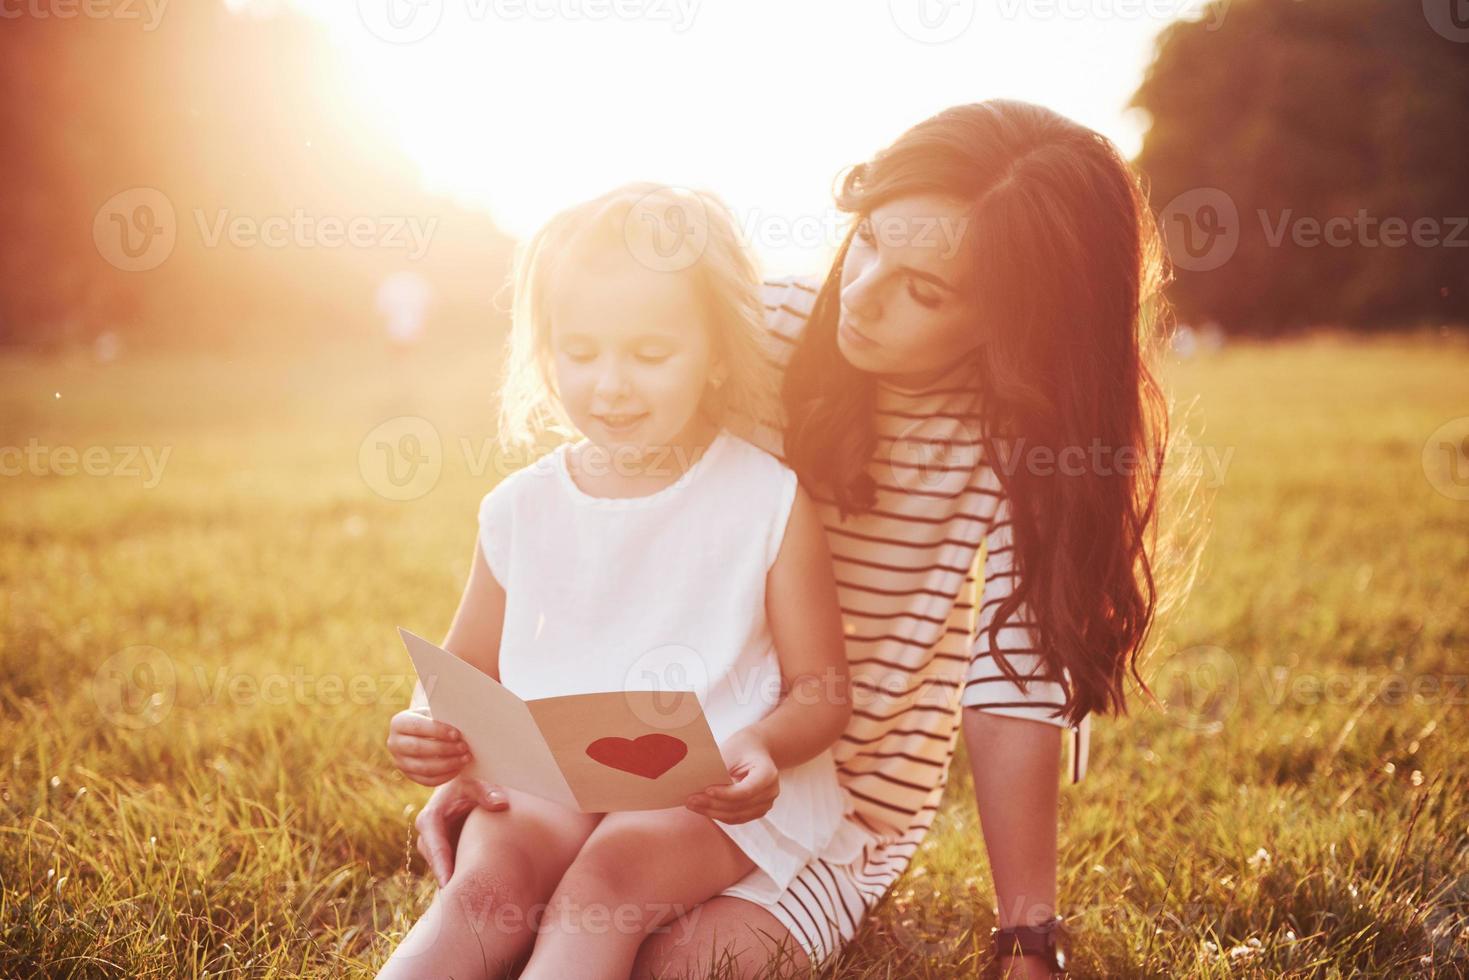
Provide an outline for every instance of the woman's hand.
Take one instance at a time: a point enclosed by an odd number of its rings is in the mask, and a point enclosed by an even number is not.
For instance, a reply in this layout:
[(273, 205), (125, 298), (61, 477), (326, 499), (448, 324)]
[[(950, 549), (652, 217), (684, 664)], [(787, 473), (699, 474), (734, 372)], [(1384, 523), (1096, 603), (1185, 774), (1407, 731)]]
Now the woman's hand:
[(509, 808), (508, 796), (500, 787), (460, 776), (439, 785), (415, 819), (415, 826), (418, 832), (417, 848), (433, 872), (440, 888), (444, 888), (452, 877), (458, 838), (466, 817), (477, 805), (492, 810), (504, 810)]
[(435, 721), (420, 710), (409, 708), (395, 714), (391, 719), (387, 747), (397, 767), (411, 780), (425, 786), (438, 786), (457, 776), (469, 762), (472, 755), (460, 732), (446, 724)]
[(735, 783), (731, 786), (710, 786), (701, 793), (692, 795), (686, 802), (686, 807), (696, 813), (730, 824), (738, 824), (759, 818), (769, 811), (779, 792), (779, 772), (768, 750), (760, 738), (748, 729), (743, 729), (733, 735), (719, 747)]

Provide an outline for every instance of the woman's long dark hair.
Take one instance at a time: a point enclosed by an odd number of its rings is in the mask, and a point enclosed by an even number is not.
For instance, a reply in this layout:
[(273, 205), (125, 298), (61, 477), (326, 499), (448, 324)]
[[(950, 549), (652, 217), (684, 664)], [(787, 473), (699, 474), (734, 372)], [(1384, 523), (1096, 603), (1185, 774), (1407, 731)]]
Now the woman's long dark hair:
[[(1128, 667), (1147, 692), (1136, 663), (1160, 603), (1153, 568), (1160, 484), (1169, 438), (1168, 403), (1148, 364), (1166, 337), (1162, 289), (1169, 271), (1142, 184), (1110, 140), (1039, 105), (998, 100), (953, 107), (914, 126), (868, 162), (850, 169), (836, 198), (839, 208), (859, 216), (906, 195), (935, 194), (969, 203), (965, 257), (977, 307), (975, 383), (980, 393), (982, 449), (1010, 501), (1019, 581), (993, 618), (991, 641), (1026, 602), (1039, 629), (1042, 656), (1051, 678), (1071, 677), (1064, 715), (1074, 723), (1090, 712), (1127, 713), (1123, 683)], [(866, 466), (876, 450), (875, 376), (849, 365), (835, 345), (842, 267), (852, 237), (849, 233), (820, 292), (783, 384), (787, 459), (808, 484), (829, 489), (844, 517), (872, 509), (877, 496)], [(999, 463), (1038, 448), (1080, 447), (1087, 461), (1076, 476)], [(1024, 682), (1000, 654), (996, 659), (1006, 677)], [(1092, 465), (1094, 444), (1106, 449), (1103, 466)]]

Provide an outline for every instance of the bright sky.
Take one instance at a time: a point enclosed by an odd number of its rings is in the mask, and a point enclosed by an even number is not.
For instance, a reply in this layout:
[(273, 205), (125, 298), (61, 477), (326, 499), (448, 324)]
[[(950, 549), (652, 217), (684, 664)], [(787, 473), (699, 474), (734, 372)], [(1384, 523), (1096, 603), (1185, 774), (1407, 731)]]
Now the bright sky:
[(1159, 30), (1174, 18), (1200, 16), (1204, 0), (290, 0), (325, 23), (357, 73), (356, 83), (422, 169), (426, 187), (485, 208), (505, 231), (522, 238), (558, 207), (634, 178), (711, 188), (728, 202), (768, 273), (814, 271), (835, 246), (841, 218), (831, 205), (832, 182), (841, 169), (868, 156), (913, 123), (949, 105), (995, 97), (1018, 98), (1047, 105), (1112, 137), (1130, 157), (1138, 149), (1145, 121), (1123, 108), (1140, 81)]

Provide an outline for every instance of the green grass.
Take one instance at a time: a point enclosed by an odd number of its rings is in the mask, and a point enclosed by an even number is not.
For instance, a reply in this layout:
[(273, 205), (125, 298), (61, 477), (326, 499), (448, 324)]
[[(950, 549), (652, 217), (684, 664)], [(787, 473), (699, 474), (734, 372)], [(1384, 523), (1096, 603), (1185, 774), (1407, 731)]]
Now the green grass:
[[(108, 365), (84, 357), (0, 359), (0, 446), (144, 447), (171, 453), (155, 487), (141, 475), (11, 475), (0, 479), (0, 976), (370, 975), (430, 900), (433, 885), (410, 842), (411, 816), (428, 792), (395, 775), (383, 744), (388, 717), (408, 701), (413, 673), (394, 626), (438, 638), (448, 626), (472, 554), (477, 500), (499, 476), (473, 457), (489, 442), (493, 341), (468, 354), (425, 350), (398, 361), (372, 349), (213, 358), (128, 354)], [(1170, 367), (1166, 378), (1182, 403), (1195, 399), (1195, 441), (1229, 465), (1214, 491), (1210, 545), (1190, 603), (1160, 636), (1146, 672), (1170, 707), (1095, 722), (1091, 776), (1061, 797), (1061, 907), (1077, 928), (1075, 963), (1080, 976), (1457, 976), (1469, 974), (1469, 686), (1469, 503), (1436, 492), (1420, 461), (1425, 440), (1445, 421), (1468, 414), (1469, 351), (1454, 342), (1325, 340), (1236, 346)], [(960, 977), (984, 965), (993, 897), (965, 760), (958, 760), (934, 833), (829, 977)], [(406, 414), (430, 419), (442, 439), (443, 472), (431, 491), (405, 501), (384, 498), (359, 463), (359, 448), (374, 425)], [(1439, 689), (1400, 699), (1379, 685), (1392, 675)]]

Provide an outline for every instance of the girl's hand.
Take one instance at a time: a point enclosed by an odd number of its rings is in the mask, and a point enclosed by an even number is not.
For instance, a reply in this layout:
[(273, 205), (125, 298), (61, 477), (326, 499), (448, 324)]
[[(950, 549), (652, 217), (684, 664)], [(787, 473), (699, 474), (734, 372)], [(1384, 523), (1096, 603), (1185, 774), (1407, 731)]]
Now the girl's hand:
[(425, 786), (438, 786), (457, 776), (471, 760), (471, 753), (461, 734), (449, 725), (435, 721), (420, 711), (410, 708), (397, 713), (391, 718), (387, 746), (397, 767), (411, 780)]
[(732, 735), (720, 748), (735, 784), (731, 786), (710, 786), (701, 793), (692, 795), (686, 802), (686, 807), (696, 813), (730, 824), (738, 824), (759, 818), (769, 811), (779, 793), (779, 772), (763, 742), (746, 729)]

